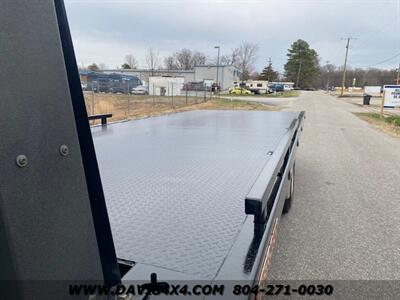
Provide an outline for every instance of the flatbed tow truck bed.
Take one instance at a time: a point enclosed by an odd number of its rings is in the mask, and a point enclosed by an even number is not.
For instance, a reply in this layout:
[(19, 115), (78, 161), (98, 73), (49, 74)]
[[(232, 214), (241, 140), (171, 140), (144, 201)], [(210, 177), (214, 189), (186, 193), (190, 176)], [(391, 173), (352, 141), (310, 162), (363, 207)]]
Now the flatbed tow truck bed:
[(277, 159), (286, 155), (278, 151), (293, 150), (281, 146), (288, 144), (286, 139), (298, 138), (297, 129), (302, 123), (303, 113), (292, 112), (238, 111), (192, 111), (169, 115), (111, 124), (106, 127), (91, 127), (106, 200), (117, 257), (136, 264), (125, 279), (149, 281), (150, 273), (157, 272), (160, 280), (193, 279), (210, 281), (217, 280), (255, 280), (265, 247), (269, 229), (256, 233), (253, 217), (245, 214), (245, 200), (251, 193), (264, 193), (272, 180), (267, 173), (274, 169), (269, 164), (278, 165)]

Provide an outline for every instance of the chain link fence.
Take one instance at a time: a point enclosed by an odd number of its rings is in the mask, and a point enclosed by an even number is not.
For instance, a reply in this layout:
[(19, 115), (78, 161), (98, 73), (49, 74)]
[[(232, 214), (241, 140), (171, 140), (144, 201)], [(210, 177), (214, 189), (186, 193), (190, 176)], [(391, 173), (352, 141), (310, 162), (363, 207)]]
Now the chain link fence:
[[(167, 93), (159, 95), (149, 95), (148, 93), (139, 95), (137, 94), (110, 93), (104, 93), (92, 91), (84, 91), (85, 102), (88, 115), (112, 113), (113, 117), (108, 120), (113, 121), (122, 120), (132, 118), (139, 118), (171, 112), (187, 107), (206, 102), (212, 99), (213, 95), (211, 91), (203, 90), (205, 91), (181, 90), (179, 93)], [(92, 125), (99, 123), (92, 121)]]

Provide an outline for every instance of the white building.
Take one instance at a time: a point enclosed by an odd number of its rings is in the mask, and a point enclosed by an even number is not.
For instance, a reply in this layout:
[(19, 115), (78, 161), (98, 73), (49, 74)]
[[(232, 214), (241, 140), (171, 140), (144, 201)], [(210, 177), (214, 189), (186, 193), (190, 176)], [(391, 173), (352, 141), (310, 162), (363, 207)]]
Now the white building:
[[(233, 86), (233, 82), (239, 80), (240, 73), (238, 69), (231, 65), (218, 65), (218, 69), (216, 65), (204, 65), (200, 66), (194, 66), (194, 82), (198, 81), (211, 80), (214, 82), (218, 82), (222, 90), (226, 90)], [(218, 81), (217, 78), (217, 70), (218, 72)]]
[(149, 91), (149, 95), (166, 96), (179, 96), (183, 87), (184, 82), (184, 78), (182, 77), (164, 77), (158, 76), (156, 77), (149, 77), (149, 86), (148, 84)]
[(168, 77), (180, 77), (184, 78), (184, 83), (205, 81), (205, 83), (213, 82), (217, 82), (217, 70), (218, 72), (218, 81), (222, 90), (226, 90), (232, 87), (234, 81), (239, 81), (240, 71), (235, 67), (231, 65), (210, 65), (203, 65), (199, 66), (195, 66), (193, 69), (187, 70), (172, 70), (162, 69), (158, 70), (140, 69), (125, 69), (103, 70), (104, 73), (120, 73), (137, 76), (142, 82), (149, 83), (149, 77), (159, 77), (163, 76)]

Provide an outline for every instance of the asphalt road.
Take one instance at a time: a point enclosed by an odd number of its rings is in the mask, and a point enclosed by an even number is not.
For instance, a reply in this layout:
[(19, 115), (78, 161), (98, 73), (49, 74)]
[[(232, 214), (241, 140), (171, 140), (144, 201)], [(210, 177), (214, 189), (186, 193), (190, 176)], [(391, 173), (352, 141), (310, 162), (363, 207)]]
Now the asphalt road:
[[(269, 271), (269, 280), (400, 280), (400, 140), (379, 131), (355, 116), (350, 112), (363, 109), (321, 92), (304, 92), (293, 104), (290, 110), (306, 110), (306, 117), (303, 135), (297, 156), (296, 167), (295, 197), (293, 205), (288, 215), (282, 217), (278, 237)], [(352, 282), (363, 287), (366, 282)]]

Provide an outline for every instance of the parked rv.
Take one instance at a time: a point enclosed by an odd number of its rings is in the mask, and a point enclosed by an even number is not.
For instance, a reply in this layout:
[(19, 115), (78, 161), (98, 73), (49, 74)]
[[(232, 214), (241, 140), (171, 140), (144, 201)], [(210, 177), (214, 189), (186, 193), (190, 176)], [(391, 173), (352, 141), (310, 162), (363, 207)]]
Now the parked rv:
[(267, 93), (268, 89), (268, 81), (264, 80), (250, 80), (246, 82), (246, 88), (255, 94), (263, 94)]

